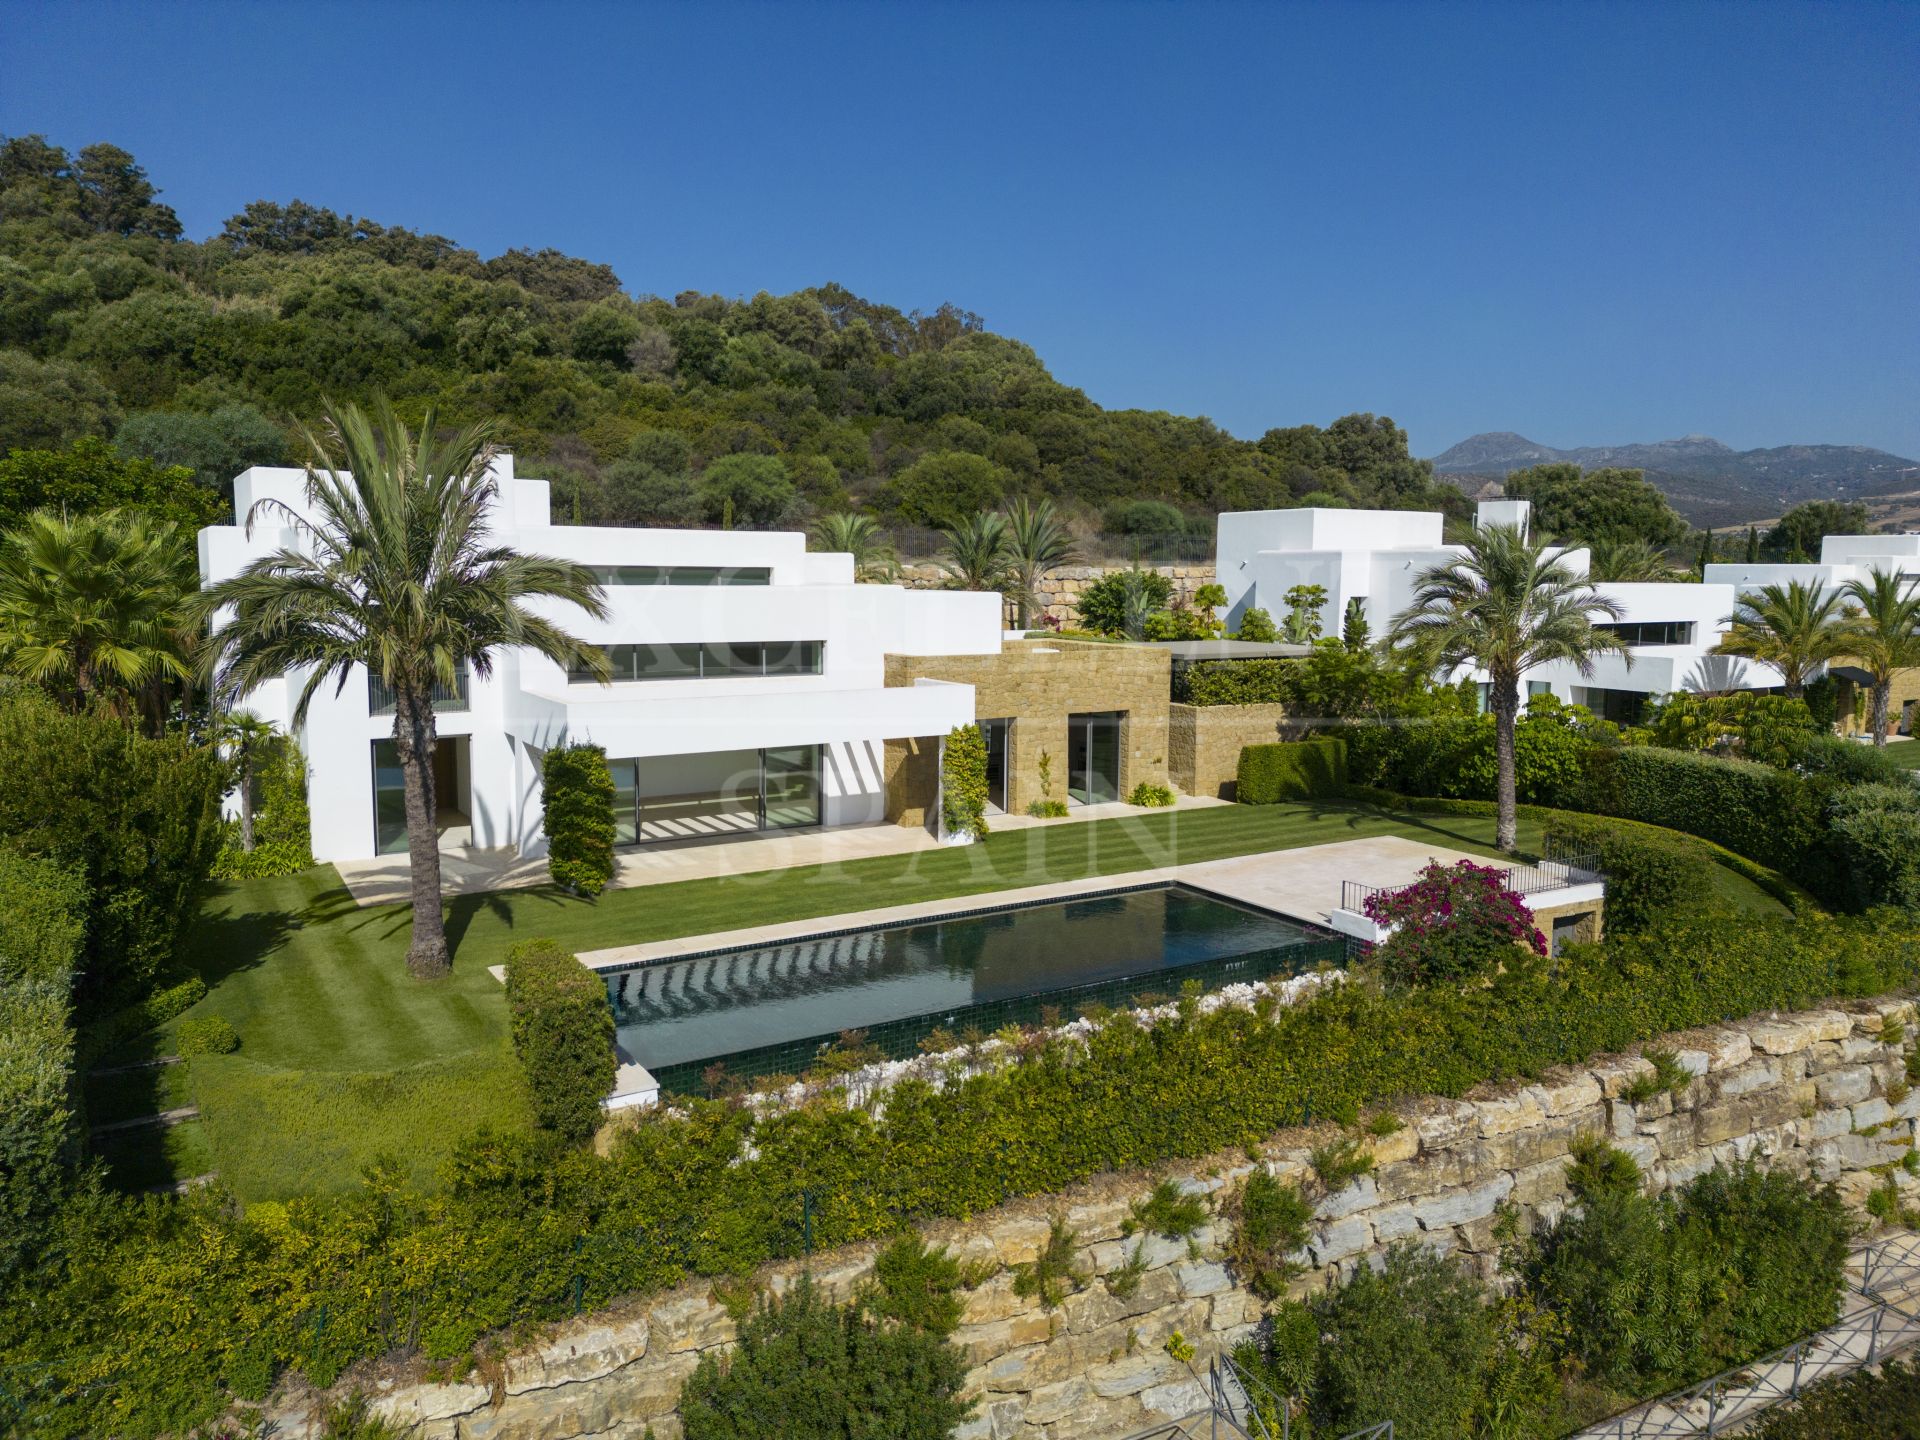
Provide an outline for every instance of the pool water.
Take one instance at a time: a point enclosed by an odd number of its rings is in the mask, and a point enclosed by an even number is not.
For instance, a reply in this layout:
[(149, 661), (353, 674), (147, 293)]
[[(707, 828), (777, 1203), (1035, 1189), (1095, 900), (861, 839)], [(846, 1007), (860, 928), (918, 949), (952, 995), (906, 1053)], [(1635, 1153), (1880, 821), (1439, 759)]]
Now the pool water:
[(863, 1030), (890, 1055), (906, 1056), (933, 1029), (990, 1031), (1010, 1021), (1037, 1021), (1049, 1005), (1071, 1015), (1076, 1004), (1123, 1004), (1143, 990), (1170, 996), (1190, 977), (1208, 985), (1300, 972), (1343, 953), (1339, 942), (1298, 923), (1179, 885), (1159, 885), (1042, 903), (977, 911), (909, 924), (826, 934), (760, 947), (739, 948), (603, 971), (622, 1048), (672, 1091), (698, 1091), (700, 1072), (719, 1059), (738, 1076), (800, 1072), (842, 1031)]

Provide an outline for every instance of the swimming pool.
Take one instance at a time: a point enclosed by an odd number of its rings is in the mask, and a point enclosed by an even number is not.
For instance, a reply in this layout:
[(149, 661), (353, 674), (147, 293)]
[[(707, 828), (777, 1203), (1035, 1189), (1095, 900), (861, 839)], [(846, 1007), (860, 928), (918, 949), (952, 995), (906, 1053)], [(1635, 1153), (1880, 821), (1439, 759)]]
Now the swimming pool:
[(825, 933), (760, 947), (733, 948), (603, 971), (622, 1048), (671, 1093), (704, 1093), (703, 1071), (718, 1061), (739, 1077), (802, 1072), (842, 1031), (861, 1030), (891, 1058), (906, 1057), (937, 1027), (957, 1033), (1041, 1020), (1054, 1008), (1067, 1018), (1085, 1005), (1124, 1005), (1145, 991), (1171, 996), (1189, 979), (1208, 987), (1306, 971), (1344, 954), (1343, 942), (1302, 924), (1176, 883), (955, 913), (924, 921)]

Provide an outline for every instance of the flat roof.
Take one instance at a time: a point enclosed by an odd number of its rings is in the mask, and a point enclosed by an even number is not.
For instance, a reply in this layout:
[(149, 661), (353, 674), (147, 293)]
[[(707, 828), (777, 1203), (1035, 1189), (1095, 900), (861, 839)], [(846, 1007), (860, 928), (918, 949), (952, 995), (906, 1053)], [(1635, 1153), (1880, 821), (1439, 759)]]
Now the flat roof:
[(1157, 647), (1169, 651), (1175, 661), (1187, 663), (1206, 660), (1230, 660), (1264, 658), (1301, 658), (1312, 654), (1312, 646), (1278, 642), (1272, 643), (1222, 639), (1150, 642)]

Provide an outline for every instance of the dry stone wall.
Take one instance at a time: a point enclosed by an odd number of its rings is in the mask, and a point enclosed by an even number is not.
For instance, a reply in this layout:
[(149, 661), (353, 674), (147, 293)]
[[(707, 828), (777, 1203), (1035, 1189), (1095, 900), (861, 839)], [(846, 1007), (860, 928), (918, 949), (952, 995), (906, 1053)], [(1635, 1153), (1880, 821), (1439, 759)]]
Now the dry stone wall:
[[(1917, 1035), (1912, 1002), (1891, 999), (1852, 1008), (1766, 1017), (1667, 1037), (1692, 1079), (1680, 1092), (1634, 1103), (1627, 1094), (1654, 1067), (1639, 1057), (1617, 1057), (1458, 1100), (1427, 1099), (1399, 1107), (1403, 1128), (1373, 1140), (1374, 1172), (1320, 1201), (1296, 1291), (1319, 1288), (1403, 1241), (1454, 1254), (1490, 1278), (1497, 1271), (1496, 1222), (1503, 1204), (1529, 1223), (1558, 1215), (1569, 1201), (1564, 1175), (1570, 1145), (1581, 1134), (1605, 1135), (1636, 1156), (1654, 1186), (1676, 1187), (1718, 1163), (1750, 1159), (1835, 1181), (1856, 1208), (1889, 1174), (1913, 1204), (1920, 1186), (1897, 1165), (1913, 1149), (1920, 1096), (1906, 1088), (1906, 1057)], [(1257, 1164), (1282, 1177), (1308, 1177), (1311, 1147), (1331, 1137), (1326, 1129), (1280, 1133), (1255, 1154), (1235, 1153), (1172, 1172), (1188, 1191), (1209, 1196), (1216, 1218), (1190, 1240), (1125, 1236), (1132, 1206), (1150, 1191), (1155, 1176), (1112, 1176), (1043, 1202), (1020, 1204), (928, 1232), (959, 1255), (1004, 1267), (966, 1297), (966, 1315), (954, 1342), (965, 1350), (977, 1410), (958, 1440), (1067, 1440), (1119, 1436), (1205, 1408), (1199, 1376), (1211, 1356), (1253, 1334), (1262, 1306), (1222, 1259), (1228, 1224), (1217, 1207)], [(380, 1411), (418, 1427), (419, 1440), (677, 1439), (676, 1395), (702, 1354), (732, 1341), (735, 1325), (707, 1288), (698, 1285), (560, 1327), (542, 1344), (510, 1359), (492, 1384), (373, 1383)], [(1035, 1257), (1056, 1214), (1076, 1231), (1086, 1283), (1051, 1312), (1014, 1293), (1011, 1267)], [(815, 1280), (846, 1297), (870, 1274), (872, 1246), (815, 1257)], [(282, 1435), (310, 1435), (311, 1398), (281, 1408)], [(1124, 1299), (1107, 1285), (1138, 1248), (1146, 1269)], [(757, 1282), (774, 1293), (792, 1284), (797, 1265), (768, 1267)], [(1189, 1364), (1169, 1353), (1175, 1332), (1198, 1352)], [(1889, 1040), (1890, 1019), (1905, 1032)]]
[[(1084, 565), (1063, 567), (1050, 573), (1039, 587), (1046, 616), (1071, 629), (1079, 624), (1078, 599), (1085, 588), (1112, 571), (1131, 568), (1123, 565)], [(1166, 576), (1173, 582), (1175, 600), (1190, 602), (1199, 588), (1216, 580), (1215, 566), (1209, 562), (1187, 565), (1142, 566)], [(904, 566), (903, 575), (907, 585), (922, 588), (938, 588), (946, 582), (946, 574), (930, 562)], [(1014, 612), (1010, 603), (1007, 612), (1007, 625), (1014, 624)], [(1034, 615), (1032, 622), (1037, 628), (1040, 618)]]

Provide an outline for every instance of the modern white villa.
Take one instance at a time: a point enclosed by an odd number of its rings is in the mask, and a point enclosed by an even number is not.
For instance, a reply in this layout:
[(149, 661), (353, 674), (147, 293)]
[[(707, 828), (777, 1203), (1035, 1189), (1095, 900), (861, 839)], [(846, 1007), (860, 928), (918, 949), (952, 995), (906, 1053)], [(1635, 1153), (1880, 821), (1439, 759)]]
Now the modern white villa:
[[(540, 767), (547, 748), (577, 741), (604, 746), (616, 780), (619, 843), (883, 820), (886, 741), (940, 735), (975, 718), (973, 687), (933, 680), (887, 686), (884, 656), (997, 655), (1003, 637), (999, 595), (855, 584), (852, 556), (808, 552), (799, 533), (596, 528), (553, 524), (547, 481), (515, 478), (511, 456), (496, 462), (497, 500), (490, 528), (501, 544), (592, 566), (603, 581), (610, 615), (595, 622), (570, 605), (551, 605), (551, 617), (607, 652), (617, 679), (605, 685), (526, 652), (503, 652), (490, 678), (466, 677), (455, 692), (438, 696), (437, 788), (445, 846), (512, 847), (525, 857), (544, 854)], [(341, 690), (324, 685), (297, 731), (291, 713), (305, 676), (293, 675), (250, 696), (248, 707), (296, 736), (309, 761), (313, 853), (324, 862), (405, 850), (401, 775), (391, 748), (392, 698), (360, 671)], [(235, 479), (236, 525), (205, 528), (198, 537), (202, 581), (225, 579), (259, 556), (304, 542), (271, 501), (310, 517), (302, 470), (255, 467)]]
[[(1349, 600), (1360, 599), (1376, 638), (1411, 601), (1419, 572), (1458, 557), (1463, 547), (1444, 543), (1441, 513), (1323, 509), (1292, 509), (1221, 514), (1218, 524), (1218, 577), (1229, 598), (1230, 624), (1236, 627), (1248, 608), (1262, 607), (1277, 619), (1286, 613), (1285, 593), (1297, 585), (1320, 585), (1328, 593), (1321, 615), (1324, 633), (1337, 635)], [(1739, 590), (1760, 582), (1712, 572), (1748, 568), (1719, 566), (1710, 570), (1707, 583), (1606, 583), (1599, 588), (1622, 608), (1621, 620), (1605, 622), (1627, 642), (1628, 654), (1603, 654), (1588, 677), (1566, 663), (1541, 667), (1527, 675), (1528, 694), (1550, 691), (1566, 702), (1584, 704), (1605, 719), (1634, 722), (1647, 699), (1672, 692), (1775, 688), (1783, 682), (1773, 667), (1711, 653), (1726, 634)], [(1481, 501), (1475, 518), (1480, 526), (1528, 524), (1531, 506), (1526, 500)], [(1565, 563), (1579, 575), (1588, 573), (1589, 551), (1577, 547), (1561, 552)], [(1896, 544), (1896, 537), (1845, 537), (1844, 543)], [(1916, 544), (1920, 537), (1897, 537)]]

